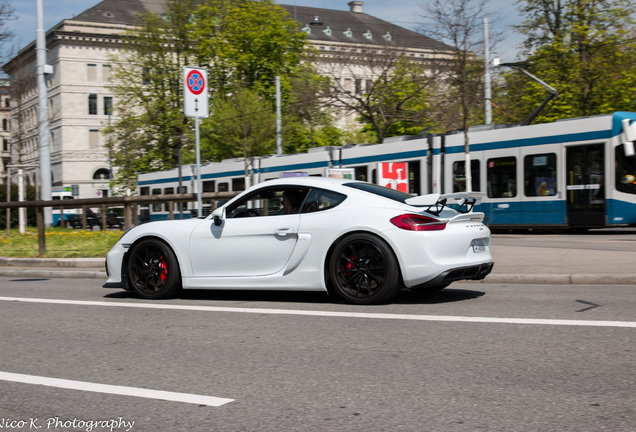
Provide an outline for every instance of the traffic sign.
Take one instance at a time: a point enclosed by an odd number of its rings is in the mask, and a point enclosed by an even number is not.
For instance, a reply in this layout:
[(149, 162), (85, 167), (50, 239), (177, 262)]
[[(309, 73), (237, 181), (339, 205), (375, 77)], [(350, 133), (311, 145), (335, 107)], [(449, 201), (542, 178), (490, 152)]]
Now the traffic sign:
[(192, 67), (187, 66), (183, 68), (184, 86), (184, 112), (187, 117), (205, 118), (209, 116), (208, 99), (207, 70), (202, 68)]

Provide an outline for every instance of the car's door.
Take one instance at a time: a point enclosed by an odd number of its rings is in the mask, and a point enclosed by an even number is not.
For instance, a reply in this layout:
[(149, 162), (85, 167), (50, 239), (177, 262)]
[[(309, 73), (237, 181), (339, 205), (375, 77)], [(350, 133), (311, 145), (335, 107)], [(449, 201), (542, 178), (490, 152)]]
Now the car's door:
[(275, 189), (269, 188), (256, 195), (249, 196), (227, 208), (226, 216), (218, 227), (211, 218), (193, 230), (190, 242), (190, 258), (194, 277), (221, 277), (262, 276), (276, 273), (282, 269), (288, 261), (297, 242), (300, 217), (296, 208), (293, 214), (285, 214), (283, 208), (283, 195), (286, 191), (280, 188)]

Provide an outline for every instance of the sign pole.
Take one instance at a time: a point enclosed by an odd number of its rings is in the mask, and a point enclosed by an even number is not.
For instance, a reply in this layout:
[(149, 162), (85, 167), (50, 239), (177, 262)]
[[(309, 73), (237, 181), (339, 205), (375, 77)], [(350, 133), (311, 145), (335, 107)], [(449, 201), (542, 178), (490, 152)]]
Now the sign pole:
[(202, 68), (187, 66), (183, 68), (184, 88), (184, 114), (188, 117), (193, 117), (195, 121), (195, 136), (196, 168), (195, 172), (196, 178), (196, 188), (197, 196), (198, 218), (203, 216), (202, 190), (200, 148), (200, 137), (199, 124), (201, 118), (209, 117), (208, 95), (207, 70)]
[(200, 168), (201, 164), (200, 155), (200, 142), (199, 121), (199, 117), (194, 117), (195, 123), (195, 131), (196, 165), (196, 175), (197, 179), (196, 183), (197, 191), (198, 217), (202, 217), (203, 213), (202, 212), (202, 185)]

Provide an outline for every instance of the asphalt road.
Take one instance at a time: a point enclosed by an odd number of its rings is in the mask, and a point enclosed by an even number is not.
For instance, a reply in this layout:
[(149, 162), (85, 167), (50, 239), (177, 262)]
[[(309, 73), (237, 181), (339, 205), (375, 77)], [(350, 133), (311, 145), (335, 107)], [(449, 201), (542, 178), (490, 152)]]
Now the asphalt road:
[(636, 427), (636, 315), (634, 286), (566, 286), (458, 284), (433, 296), (404, 292), (394, 304), (370, 307), (351, 306), (315, 293), (191, 292), (177, 300), (149, 302), (119, 291), (100, 288), (102, 281), (75, 279), (0, 279), (0, 428), (15, 430), (100, 431), (451, 431), (634, 431)]

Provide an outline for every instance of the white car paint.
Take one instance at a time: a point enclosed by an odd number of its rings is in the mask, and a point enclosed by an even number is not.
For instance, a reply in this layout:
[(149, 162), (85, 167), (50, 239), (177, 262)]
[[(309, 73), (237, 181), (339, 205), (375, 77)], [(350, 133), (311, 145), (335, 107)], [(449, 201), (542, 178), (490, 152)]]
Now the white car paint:
[[(351, 180), (308, 177), (298, 177), (289, 179), (278, 179), (256, 185), (231, 200), (207, 218), (146, 223), (126, 233), (108, 254), (107, 263), (109, 278), (104, 287), (121, 287), (129, 289), (122, 276), (126, 271), (125, 256), (137, 242), (150, 236), (161, 240), (173, 250), (179, 267), (182, 289), (264, 289), (328, 291), (325, 270), (328, 266), (329, 251), (339, 240), (353, 233), (368, 233), (386, 243), (395, 255), (404, 287), (415, 287), (434, 280), (446, 272), (472, 266), (485, 266), (489, 272), (492, 260), (490, 252), (490, 231), (483, 223), (483, 213), (459, 213), (447, 207), (436, 218), (421, 207), (415, 207), (406, 203), (433, 205), (440, 197), (425, 196), (400, 202), (346, 186)], [(283, 187), (318, 188), (347, 195), (343, 202), (332, 208), (311, 213), (229, 218), (225, 211), (252, 191)], [(399, 228), (390, 222), (392, 218), (406, 213), (425, 215), (448, 222), (442, 231), (412, 231)], [(451, 194), (446, 199), (466, 200), (467, 194)], [(481, 198), (477, 192), (473, 198)]]

